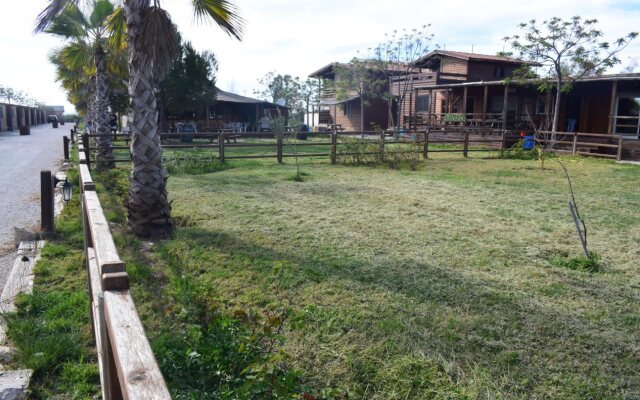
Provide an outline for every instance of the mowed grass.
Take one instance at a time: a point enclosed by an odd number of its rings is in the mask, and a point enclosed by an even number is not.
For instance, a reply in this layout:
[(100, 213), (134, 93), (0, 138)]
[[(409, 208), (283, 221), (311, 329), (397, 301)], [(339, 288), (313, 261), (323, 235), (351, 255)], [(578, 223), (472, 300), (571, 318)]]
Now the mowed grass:
[[(549, 162), (543, 172), (535, 161), (470, 158), (444, 154), (419, 164), (417, 171), (332, 165), (324, 158), (301, 158), (304, 183), (290, 180), (295, 168), (291, 159), (284, 166), (271, 161), (236, 161), (228, 168), (211, 174), (170, 176), (169, 189), (174, 215), (181, 224), (171, 241), (159, 242), (152, 251), (155, 272), (146, 274), (153, 287), (133, 286), (150, 336), (161, 323), (160, 306), (152, 305), (163, 293), (163, 274), (171, 275), (169, 263), (177, 255), (188, 260), (193, 278), (213, 289), (213, 297), (229, 308), (265, 308), (285, 300), (293, 312), (286, 322), (285, 345), (292, 366), (300, 370), (310, 393), (318, 394), (327, 387), (350, 393), (349, 398), (376, 399), (420, 399), (473, 398), (500, 399), (561, 398), (568, 399), (639, 398), (640, 323), (638, 262), (640, 258), (640, 167), (584, 158), (566, 158), (577, 193), (577, 202), (589, 228), (589, 247), (602, 257), (603, 271), (591, 274), (552, 266), (552, 258), (580, 256), (581, 250), (567, 206), (567, 182), (556, 164)], [(273, 290), (273, 265), (287, 265), (289, 272), (281, 282), (282, 290)]]

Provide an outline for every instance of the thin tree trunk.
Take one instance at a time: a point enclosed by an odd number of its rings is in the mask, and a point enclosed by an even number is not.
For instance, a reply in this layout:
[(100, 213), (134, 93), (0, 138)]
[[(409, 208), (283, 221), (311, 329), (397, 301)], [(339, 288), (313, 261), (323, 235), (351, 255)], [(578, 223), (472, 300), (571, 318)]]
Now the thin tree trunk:
[(101, 46), (97, 46), (94, 53), (94, 59), (96, 67), (95, 84), (96, 88), (95, 113), (95, 123), (96, 133), (100, 135), (97, 139), (97, 148), (96, 167), (98, 171), (115, 168), (113, 149), (109, 124), (108, 86), (107, 77), (107, 63), (105, 51)]
[(167, 172), (162, 166), (160, 137), (158, 127), (153, 62), (145, 54), (149, 50), (140, 48), (139, 39), (144, 11), (149, 5), (149, 0), (125, 0), (124, 5), (126, 19), (129, 60), (129, 83), (128, 88), (130, 99), (129, 122), (132, 138), (131, 148), (132, 158), (131, 186), (129, 192), (128, 207), (128, 223), (133, 232), (140, 236), (161, 235), (170, 231), (172, 227), (170, 212), (171, 208), (167, 195), (166, 186)]

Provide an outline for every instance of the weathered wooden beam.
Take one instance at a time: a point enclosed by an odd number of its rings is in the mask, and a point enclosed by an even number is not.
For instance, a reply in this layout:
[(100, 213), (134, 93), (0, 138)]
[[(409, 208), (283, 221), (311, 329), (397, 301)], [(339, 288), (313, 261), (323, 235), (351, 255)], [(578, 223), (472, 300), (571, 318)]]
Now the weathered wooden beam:
[(617, 80), (612, 82), (611, 96), (609, 116), (608, 133), (610, 135), (614, 133), (615, 129), (616, 110), (615, 110), (617, 102), (616, 100), (617, 94), (617, 88), (618, 84)]

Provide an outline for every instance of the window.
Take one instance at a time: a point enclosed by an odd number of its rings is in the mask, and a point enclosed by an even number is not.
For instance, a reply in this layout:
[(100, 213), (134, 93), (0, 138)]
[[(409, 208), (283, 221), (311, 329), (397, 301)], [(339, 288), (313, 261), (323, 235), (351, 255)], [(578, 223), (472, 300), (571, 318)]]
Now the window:
[(416, 108), (417, 112), (427, 112), (429, 108), (430, 102), (430, 96), (428, 95), (420, 95), (417, 97), (417, 101)]
[[(492, 95), (489, 100), (489, 113), (502, 113), (504, 103), (504, 99), (503, 95)], [(511, 94), (508, 98), (508, 103), (507, 112), (515, 112), (517, 107), (517, 97)]]
[[(546, 94), (544, 95), (538, 95), (536, 101), (536, 114), (539, 115), (545, 115), (546, 113), (546, 107), (547, 99)], [(551, 104), (549, 108), (549, 114), (553, 114), (554, 110), (553, 107), (555, 103), (555, 99), (551, 97)]]
[(343, 115), (349, 117), (353, 116), (352, 115), (352, 104), (350, 101), (342, 104), (343, 111)]
[(505, 76), (505, 67), (503, 66), (496, 66), (495, 69), (495, 77), (498, 78), (504, 78)]

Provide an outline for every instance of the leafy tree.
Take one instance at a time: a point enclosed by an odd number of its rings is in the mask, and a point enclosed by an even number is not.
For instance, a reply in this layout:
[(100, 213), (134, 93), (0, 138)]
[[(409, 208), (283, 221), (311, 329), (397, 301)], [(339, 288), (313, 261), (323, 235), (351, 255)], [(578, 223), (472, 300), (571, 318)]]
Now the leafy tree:
[(317, 91), (312, 80), (308, 79), (304, 81), (297, 77), (287, 74), (283, 75), (270, 72), (263, 77), (258, 79), (258, 83), (264, 87), (260, 90), (254, 90), (254, 94), (261, 98), (275, 103), (280, 99), (284, 99), (286, 106), (292, 111), (291, 116), (299, 122), (303, 122), (305, 113), (308, 114), (309, 106), (313, 103), (317, 101)]
[(215, 75), (218, 68), (218, 64), (214, 54), (207, 51), (200, 53), (195, 50), (189, 42), (182, 45), (178, 56), (173, 66), (165, 78), (159, 85), (159, 98), (162, 112), (179, 115), (185, 112), (206, 108), (215, 97)]
[[(623, 37), (617, 39), (611, 43), (603, 40), (603, 32), (596, 28), (597, 19), (583, 19), (577, 15), (568, 20), (554, 17), (541, 23), (534, 20), (518, 25), (523, 32), (519, 35), (508, 36), (504, 38), (518, 54), (522, 58), (537, 64), (542, 68), (544, 77), (553, 80), (556, 91), (552, 131), (557, 132), (559, 125), (561, 94), (569, 91), (575, 81), (586, 76), (599, 75), (621, 61), (615, 56), (637, 37), (638, 32), (632, 32)], [(546, 80), (538, 86), (541, 91), (551, 90), (552, 86)], [(526, 78), (530, 77), (529, 71), (520, 74)]]
[[(117, 59), (118, 49), (114, 49), (107, 46), (108, 33), (106, 23), (107, 19), (114, 11), (114, 5), (109, 0), (98, 0), (91, 3), (91, 7), (86, 14), (75, 4), (68, 4), (60, 14), (55, 17), (45, 31), (64, 40), (65, 46), (55, 51), (51, 58), (59, 70), (58, 76), (63, 79), (68, 71), (71, 78), (80, 78), (85, 84), (77, 86), (69, 85), (69, 89), (84, 89), (83, 94), (89, 94), (88, 106), (89, 116), (95, 128), (95, 132), (99, 135), (96, 140), (98, 150), (96, 166), (99, 171), (115, 167), (109, 124), (110, 115), (109, 104), (109, 95), (111, 83), (109, 72), (115, 68), (113, 61)], [(109, 60), (112, 65), (109, 69)]]
[[(140, 236), (147, 236), (168, 232), (172, 229), (171, 208), (167, 197), (166, 184), (167, 173), (162, 164), (161, 150), (157, 112), (156, 90), (157, 84), (169, 70), (179, 48), (177, 33), (168, 13), (162, 8), (157, 0), (122, 0), (122, 7), (116, 9), (109, 22), (114, 37), (113, 41), (124, 48), (126, 42), (129, 73), (128, 90), (130, 98), (129, 109), (129, 126), (132, 137), (131, 147), (132, 161), (131, 184), (128, 197), (128, 223), (133, 232)], [(200, 20), (211, 20), (231, 36), (240, 39), (243, 26), (243, 22), (234, 5), (229, 0), (191, 0), (190, 4), (196, 18)], [(44, 31), (60, 13), (70, 4), (77, 4), (79, 0), (49, 0), (49, 5), (39, 14), (35, 31)]]

